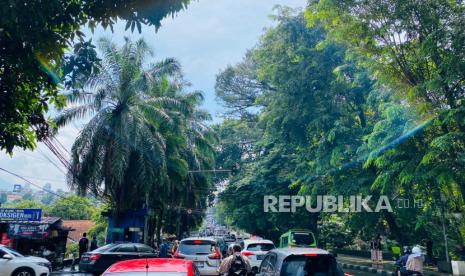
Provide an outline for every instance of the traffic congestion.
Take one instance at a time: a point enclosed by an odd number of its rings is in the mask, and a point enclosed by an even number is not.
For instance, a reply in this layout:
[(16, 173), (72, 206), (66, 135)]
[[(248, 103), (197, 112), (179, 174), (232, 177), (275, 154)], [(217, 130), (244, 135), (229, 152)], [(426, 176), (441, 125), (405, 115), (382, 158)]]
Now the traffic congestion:
[(229, 232), (223, 235), (206, 236), (203, 234), (186, 238), (178, 242), (169, 243), (164, 240), (162, 246), (168, 245), (168, 255), (164, 258), (159, 258), (160, 251), (139, 243), (120, 243), (106, 245), (96, 250), (84, 254), (79, 263), (79, 271), (96, 275), (142, 275), (146, 274), (151, 276), (160, 275), (325, 275), (332, 276), (346, 275), (338, 264), (334, 255), (327, 251), (316, 246), (316, 242), (311, 232), (303, 230), (291, 230), (281, 237), (282, 242), (277, 247), (273, 241), (251, 235), (238, 235), (234, 232)]

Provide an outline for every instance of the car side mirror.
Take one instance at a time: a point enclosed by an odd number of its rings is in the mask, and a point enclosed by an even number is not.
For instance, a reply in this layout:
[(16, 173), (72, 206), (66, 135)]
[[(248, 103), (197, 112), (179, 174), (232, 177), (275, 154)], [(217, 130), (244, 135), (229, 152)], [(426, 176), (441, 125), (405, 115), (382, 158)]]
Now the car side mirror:
[(12, 260), (14, 257), (10, 254), (4, 254), (2, 257), (3, 259)]

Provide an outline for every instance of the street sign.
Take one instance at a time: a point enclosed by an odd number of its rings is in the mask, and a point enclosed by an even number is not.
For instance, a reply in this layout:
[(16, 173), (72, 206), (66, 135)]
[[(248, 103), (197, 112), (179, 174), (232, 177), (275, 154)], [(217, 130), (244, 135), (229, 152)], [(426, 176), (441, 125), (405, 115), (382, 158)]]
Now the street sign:
[(40, 221), (41, 219), (42, 213), (42, 209), (26, 209), (6, 208), (0, 208), (0, 222), (19, 221), (28, 221), (26, 222)]
[(122, 234), (124, 233), (124, 229), (122, 228), (110, 228), (109, 231), (113, 233), (117, 233)]

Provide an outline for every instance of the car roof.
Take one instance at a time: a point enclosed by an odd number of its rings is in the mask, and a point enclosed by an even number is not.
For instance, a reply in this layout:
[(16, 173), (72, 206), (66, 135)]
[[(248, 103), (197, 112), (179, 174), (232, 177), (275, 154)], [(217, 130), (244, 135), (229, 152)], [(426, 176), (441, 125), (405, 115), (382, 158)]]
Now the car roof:
[(331, 255), (331, 253), (325, 250), (318, 248), (280, 248), (278, 249), (274, 249), (270, 251), (275, 253), (279, 255), (283, 255), (286, 257), (292, 255), (301, 255), (308, 254), (327, 255)]
[(192, 261), (188, 260), (165, 258), (151, 258), (147, 259), (137, 259), (118, 262), (109, 267), (105, 273), (105, 274), (110, 273), (133, 272), (188, 272), (189, 267), (191, 267)]
[(254, 238), (252, 239), (250, 239), (244, 240), (244, 245), (257, 244), (275, 244), (270, 240), (262, 239), (258, 239)]

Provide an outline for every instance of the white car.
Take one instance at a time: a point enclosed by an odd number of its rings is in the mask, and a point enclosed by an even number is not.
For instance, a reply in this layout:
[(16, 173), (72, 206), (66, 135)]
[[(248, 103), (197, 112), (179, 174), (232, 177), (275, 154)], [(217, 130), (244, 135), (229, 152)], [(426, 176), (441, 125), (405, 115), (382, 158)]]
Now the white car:
[(222, 256), (215, 240), (211, 238), (197, 238), (189, 238), (181, 240), (179, 247), (177, 251), (172, 257), (181, 259), (192, 260), (198, 269), (201, 275), (218, 275), (217, 271), (220, 265)]
[(0, 245), (0, 276), (46, 276), (50, 275), (51, 269), (51, 263), (47, 260), (43, 258), (35, 257), (26, 257), (15, 251), (5, 246)]
[(247, 257), (250, 261), (252, 268), (256, 267), (259, 268), (262, 261), (267, 253), (271, 250), (275, 248), (274, 244), (271, 240), (259, 239), (247, 239), (243, 241), (243, 249), (241, 252), (242, 255)]

